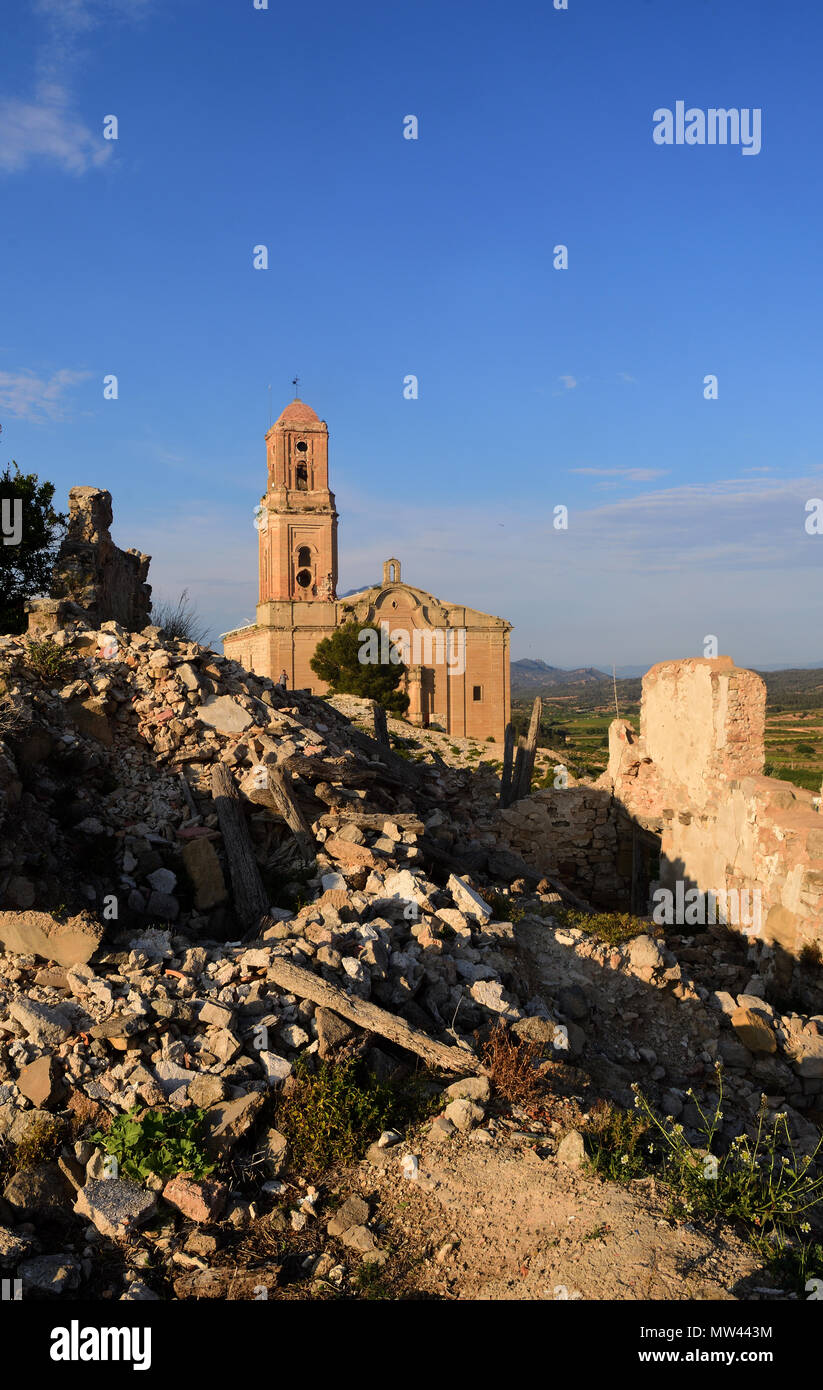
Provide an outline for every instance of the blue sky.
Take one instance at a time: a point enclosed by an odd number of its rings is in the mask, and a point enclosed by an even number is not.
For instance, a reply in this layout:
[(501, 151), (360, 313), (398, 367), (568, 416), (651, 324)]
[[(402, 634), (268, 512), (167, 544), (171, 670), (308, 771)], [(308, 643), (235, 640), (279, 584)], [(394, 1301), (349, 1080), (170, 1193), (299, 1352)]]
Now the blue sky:
[[(637, 664), (701, 653), (707, 633), (741, 664), (820, 663), (822, 536), (805, 534), (805, 501), (823, 496), (820, 184), (822, 11), (817, 0), (778, 6), (763, 0), (569, 0), (565, 12), (550, 3), (312, 3), (255, 10), (251, 0), (25, 0), (5, 16), (0, 142), (3, 271), (0, 319), (0, 456), (55, 482), (61, 504), (73, 483), (107, 486), (114, 496), (116, 540), (151, 553), (155, 593), (174, 598), (185, 584), (215, 633), (253, 619), (256, 591), (254, 509), (264, 485), (269, 389), (275, 418), (292, 394), (291, 379), (330, 427), (331, 477), (340, 513), (340, 592), (377, 580), (383, 558), (398, 554), (409, 582), (512, 620), (512, 653), (558, 664)], [(763, 148), (655, 145), (652, 113), (679, 100), (691, 107), (760, 108)], [(569, 270), (553, 269), (553, 247), (569, 246)], [(118, 375), (119, 399), (103, 400), (103, 377)], [(269, 270), (253, 269), (252, 248), (268, 246)], [(118, 117), (118, 141), (103, 140), (104, 116)], [(554, 506), (569, 507), (568, 531), (553, 528)], [(405, 375), (419, 377), (419, 399), (403, 399)], [(403, 139), (403, 118), (418, 116), (419, 139)], [(718, 400), (704, 400), (703, 378), (718, 376)]]

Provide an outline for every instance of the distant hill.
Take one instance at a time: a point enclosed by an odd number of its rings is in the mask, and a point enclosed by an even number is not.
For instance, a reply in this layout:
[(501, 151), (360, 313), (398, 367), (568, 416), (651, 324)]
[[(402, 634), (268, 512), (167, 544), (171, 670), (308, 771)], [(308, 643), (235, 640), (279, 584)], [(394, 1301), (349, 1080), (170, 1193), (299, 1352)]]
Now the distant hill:
[[(612, 675), (594, 667), (578, 668), (574, 670), (553, 667), (541, 660), (523, 659), (511, 663), (511, 687), (513, 700), (531, 700), (537, 695), (571, 700), (582, 708), (594, 708), (612, 703), (614, 696)], [(758, 672), (766, 683), (768, 704), (790, 708), (823, 708), (823, 666), (811, 666), (778, 670), (760, 668)], [(616, 672), (619, 705), (638, 702), (641, 691), (641, 676), (648, 667), (621, 667)]]
[(592, 667), (570, 670), (553, 667), (541, 660), (529, 659), (522, 659), (510, 663), (512, 696), (536, 695), (558, 687), (583, 686), (599, 683), (609, 678), (604, 672)]

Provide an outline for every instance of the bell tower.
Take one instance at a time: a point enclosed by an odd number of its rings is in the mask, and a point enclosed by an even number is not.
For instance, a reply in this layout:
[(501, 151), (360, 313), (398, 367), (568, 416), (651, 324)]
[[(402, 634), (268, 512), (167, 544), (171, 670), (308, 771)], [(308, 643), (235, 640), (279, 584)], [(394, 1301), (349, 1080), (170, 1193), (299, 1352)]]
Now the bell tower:
[(306, 403), (294, 398), (266, 434), (268, 479), (266, 493), (261, 500), (256, 523), (259, 533), (259, 604), (291, 602), (299, 603), (328, 602), (336, 598), (337, 571), (337, 515), (334, 496), (328, 485), (328, 427)]

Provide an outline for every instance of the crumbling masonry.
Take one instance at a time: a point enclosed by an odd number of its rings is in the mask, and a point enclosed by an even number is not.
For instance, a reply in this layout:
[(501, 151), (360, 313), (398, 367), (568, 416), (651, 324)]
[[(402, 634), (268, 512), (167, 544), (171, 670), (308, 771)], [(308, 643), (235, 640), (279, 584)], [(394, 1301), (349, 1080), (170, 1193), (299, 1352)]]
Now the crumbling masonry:
[(542, 872), (556, 873), (595, 904), (649, 913), (654, 889), (698, 889), (701, 894), (760, 891), (760, 940), (796, 956), (808, 945), (823, 946), (823, 828), (819, 798), (787, 782), (763, 776), (766, 689), (759, 675), (736, 667), (729, 657), (662, 662), (644, 677), (639, 735), (624, 719), (611, 723), (609, 768), (595, 785), (541, 790), (500, 813), (509, 845)]
[(123, 551), (111, 540), (112, 500), (110, 491), (86, 486), (76, 486), (69, 491), (69, 519), (66, 537), (61, 544), (56, 561), (50, 597), (31, 600), (27, 604), (29, 633), (42, 635), (62, 628), (68, 618), (82, 616), (94, 627), (112, 619), (129, 631), (140, 631), (150, 622), (151, 588), (146, 582), (151, 558), (134, 549)]

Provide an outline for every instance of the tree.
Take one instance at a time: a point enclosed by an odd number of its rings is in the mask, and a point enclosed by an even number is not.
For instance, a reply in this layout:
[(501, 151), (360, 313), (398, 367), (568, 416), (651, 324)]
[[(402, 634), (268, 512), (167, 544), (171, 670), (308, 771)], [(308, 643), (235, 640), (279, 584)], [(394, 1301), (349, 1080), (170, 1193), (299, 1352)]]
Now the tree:
[(360, 640), (361, 627), (355, 620), (338, 628), (331, 636), (320, 640), (310, 661), (311, 669), (338, 694), (349, 694), (378, 701), (386, 710), (396, 714), (403, 714), (409, 706), (409, 697), (397, 688), (408, 671), (402, 660), (363, 662), (359, 659), (364, 647)]
[(67, 517), (53, 509), (54, 485), (48, 482), (40, 482), (36, 474), (23, 474), (14, 460), (0, 475), (0, 634), (19, 634), (25, 630), (27, 623), (24, 605), (25, 600), (48, 593), (59, 543), (65, 532)]

